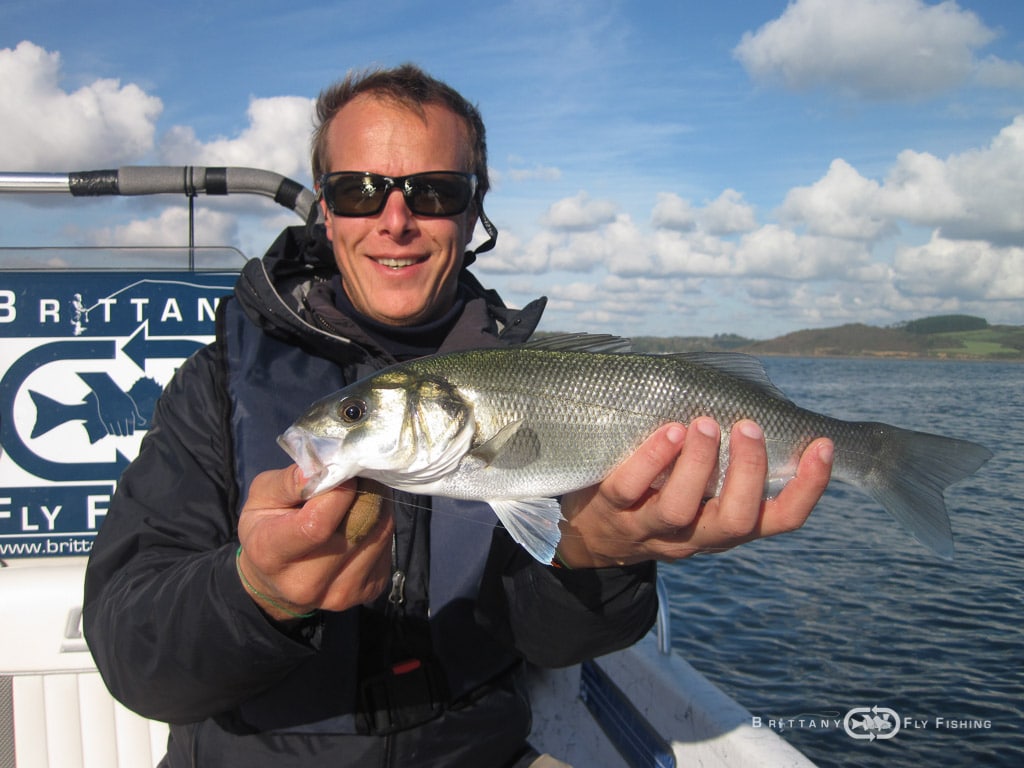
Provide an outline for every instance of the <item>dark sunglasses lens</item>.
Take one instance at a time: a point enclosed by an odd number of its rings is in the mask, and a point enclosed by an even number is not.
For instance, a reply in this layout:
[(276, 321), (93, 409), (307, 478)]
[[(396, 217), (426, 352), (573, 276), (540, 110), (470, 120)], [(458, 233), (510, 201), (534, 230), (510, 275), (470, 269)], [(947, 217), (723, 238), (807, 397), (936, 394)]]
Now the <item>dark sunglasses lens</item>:
[(463, 212), (468, 206), (475, 191), (474, 177), (452, 172), (422, 173), (392, 180), (376, 174), (351, 172), (342, 172), (326, 176), (322, 184), (324, 197), (331, 211), (336, 215), (354, 217), (375, 215), (381, 211), (394, 182), (401, 190), (408, 207), (414, 214), (426, 216), (453, 216)]
[(471, 181), (464, 176), (456, 174), (421, 174), (407, 179), (405, 185), (405, 195), (408, 206), (413, 213), (426, 216), (446, 216), (455, 215), (465, 210), (471, 199), (473, 192)]
[(332, 211), (338, 215), (353, 216), (364, 216), (376, 214), (382, 206), (386, 182), (367, 174), (340, 174), (331, 178), (325, 186), (325, 194)]

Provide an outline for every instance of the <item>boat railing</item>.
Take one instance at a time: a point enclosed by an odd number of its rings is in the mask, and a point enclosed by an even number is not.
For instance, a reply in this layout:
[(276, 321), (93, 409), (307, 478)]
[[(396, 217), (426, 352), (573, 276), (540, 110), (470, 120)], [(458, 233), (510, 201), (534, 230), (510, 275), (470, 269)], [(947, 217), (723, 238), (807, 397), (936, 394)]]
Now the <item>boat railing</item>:
[(199, 195), (217, 196), (248, 194), (267, 197), (306, 220), (315, 212), (315, 194), (302, 184), (275, 172), (255, 168), (220, 166), (190, 166), (124, 166), (117, 169), (93, 170), (70, 172), (0, 172), (0, 193), (27, 194), (69, 194), (75, 197), (128, 196), (167, 194), (182, 194), (188, 199), (188, 248), (195, 248), (195, 200)]

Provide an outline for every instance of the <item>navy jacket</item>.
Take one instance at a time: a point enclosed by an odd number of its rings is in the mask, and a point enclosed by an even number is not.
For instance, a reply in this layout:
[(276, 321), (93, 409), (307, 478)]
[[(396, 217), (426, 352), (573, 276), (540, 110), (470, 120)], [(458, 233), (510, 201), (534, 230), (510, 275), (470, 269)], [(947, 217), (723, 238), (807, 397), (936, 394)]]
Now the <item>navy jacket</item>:
[[(524, 662), (550, 666), (567, 665), (632, 644), (650, 628), (656, 612), (653, 565), (569, 572), (537, 563), (509, 538), (485, 504), (398, 494), (393, 566), (405, 578), (401, 593), (346, 612), (324, 612), (296, 625), (271, 622), (246, 592), (235, 573), (236, 525), (249, 483), (261, 471), (290, 463), (273, 440), (310, 402), (395, 360), (387, 349), (336, 308), (330, 294), (338, 274), (321, 229), (286, 229), (264, 258), (246, 264), (232, 297), (219, 308), (217, 341), (184, 363), (164, 392), (136, 461), (124, 472), (90, 557), (85, 590), (85, 635), (104, 679), (114, 696), (140, 714), (172, 723), (166, 766), (512, 765), (526, 746), (531, 714), (520, 680)], [(527, 339), (539, 319), (543, 300), (513, 312), (464, 270), (459, 281), (464, 309), (438, 351), (515, 343)], [(395, 676), (395, 664), (417, 667), (414, 674)]]

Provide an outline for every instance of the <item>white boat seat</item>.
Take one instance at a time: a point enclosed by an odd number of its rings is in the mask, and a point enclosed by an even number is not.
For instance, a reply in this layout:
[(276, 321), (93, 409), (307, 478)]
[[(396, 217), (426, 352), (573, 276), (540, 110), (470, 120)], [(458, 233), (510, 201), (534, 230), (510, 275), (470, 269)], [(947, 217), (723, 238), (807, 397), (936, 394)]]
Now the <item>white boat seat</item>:
[(0, 569), (0, 671), (0, 768), (137, 768), (156, 765), (166, 752), (167, 724), (146, 720), (115, 701), (105, 688), (81, 633), (81, 598), (83, 563), (65, 563), (60, 565), (18, 566)]

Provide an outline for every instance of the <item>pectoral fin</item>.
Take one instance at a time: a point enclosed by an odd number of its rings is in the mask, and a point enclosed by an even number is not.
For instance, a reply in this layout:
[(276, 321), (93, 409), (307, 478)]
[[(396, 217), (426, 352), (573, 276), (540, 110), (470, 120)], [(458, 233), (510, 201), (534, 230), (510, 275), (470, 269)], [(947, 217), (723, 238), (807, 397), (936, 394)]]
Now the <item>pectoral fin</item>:
[(491, 438), (472, 450), (469, 455), (487, 466), (502, 469), (516, 469), (529, 465), (540, 457), (540, 441), (535, 431), (525, 426), (523, 420), (517, 420), (505, 425)]

